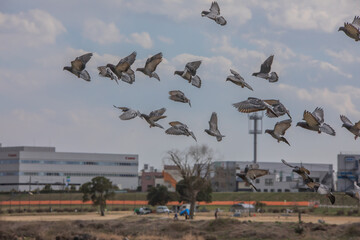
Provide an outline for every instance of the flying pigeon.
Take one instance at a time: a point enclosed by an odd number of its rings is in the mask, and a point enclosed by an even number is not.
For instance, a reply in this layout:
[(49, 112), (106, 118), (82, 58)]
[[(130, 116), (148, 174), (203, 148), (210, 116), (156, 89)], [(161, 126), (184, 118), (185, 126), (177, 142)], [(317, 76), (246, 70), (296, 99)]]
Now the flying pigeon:
[[(280, 160), (286, 165), (294, 169), (292, 171), (300, 175), (304, 181), (304, 182), (309, 181), (309, 182), (313, 180), (309, 177), (310, 172), (309, 170), (302, 166), (298, 167), (300, 166), (294, 166), (288, 163), (283, 159)], [(312, 180), (309, 180), (310, 179)]]
[(175, 135), (179, 135), (192, 136), (195, 141), (197, 141), (197, 140), (193, 132), (189, 129), (187, 125), (182, 123), (178, 121), (175, 121), (168, 123), (172, 126), (165, 131), (166, 134)]
[(93, 54), (92, 53), (88, 53), (78, 57), (73, 61), (71, 61), (71, 68), (70, 66), (66, 66), (62, 69), (65, 70), (66, 70), (72, 73), (78, 77), (83, 79), (86, 81), (91, 81), (91, 79), (89, 73), (85, 70), (86, 64), (89, 61)]
[(354, 182), (354, 189), (350, 191), (348, 191), (344, 194), (348, 195), (353, 198), (358, 199), (356, 200), (360, 201), (360, 187), (356, 184), (358, 183)]
[(317, 193), (324, 195), (329, 198), (330, 201), (333, 205), (335, 202), (335, 197), (332, 193), (331, 190), (332, 189), (327, 186), (323, 184), (317, 182), (312, 181), (308, 182), (306, 184), (310, 189), (314, 189)]
[(118, 107), (114, 105), (112, 105), (116, 108), (122, 110), (123, 114), (122, 114), (118, 117), (122, 120), (129, 120), (134, 118), (138, 116), (140, 117), (141, 113), (138, 111), (125, 107)]
[(221, 141), (223, 137), (226, 137), (223, 134), (222, 136), (219, 130), (218, 131), (218, 126), (217, 113), (215, 112), (213, 112), (210, 119), (209, 124), (209, 129), (205, 129), (205, 132), (212, 136), (215, 136), (217, 140), (217, 141)]
[(143, 114), (140, 115), (140, 117), (146, 120), (150, 125), (149, 127), (158, 127), (163, 129), (163, 128), (160, 124), (156, 123), (157, 121), (161, 119), (166, 118), (166, 116), (162, 115), (165, 113), (166, 109), (167, 108), (160, 108), (162, 109), (155, 110), (151, 112), (150, 113), (149, 115)]
[(150, 77), (150, 78), (153, 77), (159, 80), (160, 82), (160, 78), (159, 77), (155, 71), (158, 65), (162, 60), (163, 55), (162, 54), (161, 52), (147, 59), (146, 63), (144, 68), (137, 68), (136, 71), (138, 71), (142, 72), (146, 75)]
[(335, 202), (335, 196), (331, 193), (331, 189), (327, 186), (323, 184), (316, 182), (312, 181), (314, 180), (309, 176), (310, 172), (309, 170), (303, 167), (293, 166), (288, 163), (284, 160), (282, 159), (281, 161), (286, 165), (292, 168), (294, 168), (293, 171), (300, 175), (302, 177), (304, 184), (306, 184), (310, 189), (314, 189), (317, 193), (322, 194), (326, 194), (332, 204), (336, 203)]
[(345, 24), (344, 22), (344, 27), (340, 27), (338, 30), (338, 31), (342, 31), (349, 37), (355, 40), (355, 41), (359, 41), (360, 39), (360, 18), (359, 16), (355, 16), (353, 21), (351, 24), (346, 22)]
[(131, 66), (134, 62), (136, 58), (137, 54), (135, 51), (131, 53), (131, 54), (124, 58), (120, 60), (118, 64), (116, 66), (112, 64), (107, 64), (106, 67), (110, 69), (117, 77), (119, 79), (123, 80), (123, 81), (128, 83), (131, 84), (135, 81), (135, 76), (134, 72), (131, 68)]
[(296, 125), (309, 130), (316, 131), (320, 134), (322, 132), (324, 132), (330, 135), (335, 136), (335, 130), (329, 125), (325, 123), (324, 122), (324, 112), (322, 108), (317, 107), (312, 113), (309, 112), (305, 110), (303, 116), (303, 120), (305, 120), (305, 122), (298, 122)]
[(200, 88), (201, 86), (201, 80), (200, 78), (196, 73), (197, 70), (201, 64), (201, 61), (194, 61), (186, 64), (184, 71), (176, 71), (175, 70), (174, 75), (178, 75), (185, 79), (186, 80), (194, 86)]
[(224, 17), (220, 16), (220, 9), (218, 3), (215, 1), (211, 3), (210, 11), (202, 11), (201, 16), (203, 17), (207, 17), (213, 20), (217, 23), (223, 26), (226, 25), (227, 22)]
[(355, 135), (355, 141), (360, 135), (360, 121), (354, 124), (345, 116), (344, 115), (340, 115), (340, 118), (343, 123), (342, 127), (344, 127), (348, 130)]
[(240, 74), (235, 71), (231, 69), (230, 68), (230, 72), (234, 75), (229, 75), (226, 79), (226, 81), (230, 81), (237, 85), (242, 87), (242, 88), (246, 87), (251, 90), (253, 91), (252, 87), (247, 83), (245, 82), (244, 78), (241, 77)]
[(115, 80), (118, 85), (118, 78), (112, 71), (109, 67), (104, 66), (100, 66), (96, 68), (99, 70), (99, 75), (103, 77), (107, 77), (111, 79), (111, 80)]
[(271, 105), (266, 102), (262, 100), (257, 98), (249, 97), (247, 100), (233, 104), (234, 107), (238, 109), (239, 112), (248, 113), (266, 110), (270, 112), (272, 115), (277, 116), (278, 116), (276, 112), (273, 109), (272, 105)]
[(261, 65), (261, 67), (260, 72), (254, 73), (251, 75), (258, 77), (268, 80), (270, 82), (277, 82), (279, 78), (276, 72), (271, 72), (270, 74), (271, 68), (271, 66), (273, 61), (274, 55), (272, 55), (266, 59)]
[(255, 168), (251, 168), (249, 169), (247, 165), (243, 173), (236, 173), (237, 176), (243, 179), (243, 181), (250, 185), (255, 191), (258, 191), (253, 182), (255, 179), (268, 174), (270, 172), (267, 170)]
[(190, 106), (191, 108), (191, 103), (190, 101), (185, 95), (182, 91), (178, 90), (172, 90), (174, 91), (169, 91), (170, 97), (169, 95), (169, 99), (170, 99), (177, 102), (188, 103)]
[[(266, 116), (270, 118), (278, 117), (283, 115), (286, 114), (288, 115), (291, 120), (292, 118), (289, 112), (283, 104), (278, 100), (271, 99), (269, 100), (262, 100), (266, 103), (272, 106), (271, 111), (268, 108), (266, 111)], [(276, 113), (275, 115), (271, 112), (275, 112)]]
[(273, 130), (269, 129), (266, 129), (265, 132), (266, 133), (270, 134), (273, 138), (277, 139), (278, 142), (282, 141), (289, 145), (290, 147), (290, 145), (286, 138), (284, 137), (283, 136), (288, 128), (291, 126), (291, 122), (292, 122), (289, 118), (288, 120), (284, 120), (276, 123)]

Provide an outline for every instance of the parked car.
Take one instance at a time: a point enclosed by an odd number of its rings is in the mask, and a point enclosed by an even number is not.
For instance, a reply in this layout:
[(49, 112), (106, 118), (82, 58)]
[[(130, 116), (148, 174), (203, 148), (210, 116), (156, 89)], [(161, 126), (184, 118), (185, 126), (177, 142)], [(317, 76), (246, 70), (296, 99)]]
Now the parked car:
[(156, 213), (171, 213), (172, 211), (167, 208), (169, 207), (165, 206), (158, 206), (156, 209)]
[(138, 209), (135, 209), (135, 213), (139, 215), (142, 215), (151, 213), (153, 211), (149, 208), (147, 207), (142, 207)]

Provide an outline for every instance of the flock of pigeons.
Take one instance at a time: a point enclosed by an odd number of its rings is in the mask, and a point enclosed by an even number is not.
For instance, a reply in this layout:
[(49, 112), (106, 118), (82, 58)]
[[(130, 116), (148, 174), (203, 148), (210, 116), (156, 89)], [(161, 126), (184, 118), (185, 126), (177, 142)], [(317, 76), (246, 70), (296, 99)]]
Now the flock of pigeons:
[[(263, 100), (255, 97), (251, 97), (246, 100), (232, 104), (238, 111), (244, 113), (250, 113), (260, 111), (266, 111), (266, 116), (270, 118), (280, 117), (286, 114), (290, 118), (276, 123), (273, 129), (268, 129), (265, 131), (279, 142), (284, 142), (290, 146), (290, 144), (284, 136), (287, 129), (291, 126), (292, 120), (289, 111), (279, 100), (271, 99)], [(131, 84), (135, 81), (135, 72), (130, 68), (135, 61), (137, 53), (135, 51), (126, 57), (121, 59), (116, 66), (110, 63), (106, 65), (98, 67), (99, 75), (103, 77), (109, 78), (119, 84), (119, 80)], [(320, 133), (323, 132), (335, 137), (335, 131), (330, 125), (324, 122), (324, 112), (322, 108), (318, 107), (312, 112), (305, 110), (303, 114), (303, 121), (297, 123), (297, 126)], [(142, 118), (148, 123), (150, 127), (156, 127), (163, 128), (158, 121), (164, 118), (165, 108), (152, 111), (148, 115), (127, 107), (119, 107), (114, 105), (115, 108), (120, 109), (123, 113), (118, 117), (122, 120), (129, 120), (138, 117)], [(311, 172), (303, 167), (293, 166), (282, 160), (284, 164), (290, 167), (303, 178), (304, 183), (310, 188), (321, 194), (326, 194), (333, 205), (335, 198), (332, 194), (330, 188), (322, 184), (315, 182), (309, 175)], [(67, 66), (62, 68), (87, 81), (91, 81), (91, 77), (85, 69), (87, 63), (92, 57), (93, 53), (88, 53), (78, 57), (71, 62), (71, 66)], [(175, 71), (174, 74), (180, 76), (194, 86), (200, 89), (202, 83), (200, 78), (196, 73), (201, 64), (201, 61), (194, 61), (186, 64), (183, 71)], [(279, 79), (277, 72), (271, 72), (271, 67), (275, 55), (271, 55), (261, 64), (260, 71), (252, 74), (253, 76), (265, 79), (271, 83), (276, 83)], [(155, 72), (157, 67), (161, 62), (163, 56), (161, 52), (147, 59), (144, 67), (135, 69), (151, 78), (154, 78), (160, 81), (159, 75)], [(257, 178), (268, 174), (268, 170), (259, 169), (257, 164), (253, 164), (250, 169), (246, 167), (244, 172), (237, 175), (243, 179), (257, 191), (252, 181)], [(340, 27), (338, 31), (344, 31), (346, 35), (358, 42), (360, 38), (360, 17), (355, 17), (352, 23), (344, 23), (344, 27)], [(187, 125), (178, 121), (169, 122), (170, 126), (165, 132), (166, 134), (191, 136), (197, 142), (194, 133), (189, 129)], [(212, 2), (209, 11), (202, 11), (201, 16), (210, 18), (223, 27), (227, 22), (224, 17), (220, 15), (220, 8), (217, 2)], [(224, 136), (218, 129), (217, 113), (213, 111), (209, 123), (209, 129), (205, 129), (205, 132), (214, 137), (220, 142)], [(245, 87), (252, 91), (254, 90), (244, 79), (239, 73), (232, 69), (230, 69), (231, 74), (225, 79), (243, 88)], [(341, 114), (340, 118), (345, 128), (355, 135), (355, 139), (360, 136), (360, 121), (354, 124), (345, 116)], [(191, 102), (181, 90), (174, 90), (169, 92), (169, 99), (177, 102), (188, 103), (191, 108)], [(355, 184), (354, 193), (349, 195), (354, 197), (360, 200), (360, 188)]]

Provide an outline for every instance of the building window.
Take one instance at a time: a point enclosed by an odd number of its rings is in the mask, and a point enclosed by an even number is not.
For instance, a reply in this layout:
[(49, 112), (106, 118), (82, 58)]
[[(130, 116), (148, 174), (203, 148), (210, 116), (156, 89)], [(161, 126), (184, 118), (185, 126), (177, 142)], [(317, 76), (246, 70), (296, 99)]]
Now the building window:
[(291, 182), (292, 181), (292, 177), (290, 176), (286, 176), (286, 182)]
[(151, 176), (148, 175), (146, 176), (145, 177), (146, 180), (151, 180)]
[(268, 192), (268, 189), (264, 189), (263, 192)]
[(255, 182), (256, 183), (260, 183), (260, 179), (256, 179)]
[(290, 190), (289, 189), (285, 189), (284, 193), (285, 192), (290, 192)]
[(265, 186), (273, 186), (273, 179), (265, 179)]
[(270, 192), (274, 192), (274, 189), (271, 189)]
[(282, 192), (282, 189), (278, 189), (277, 192)]

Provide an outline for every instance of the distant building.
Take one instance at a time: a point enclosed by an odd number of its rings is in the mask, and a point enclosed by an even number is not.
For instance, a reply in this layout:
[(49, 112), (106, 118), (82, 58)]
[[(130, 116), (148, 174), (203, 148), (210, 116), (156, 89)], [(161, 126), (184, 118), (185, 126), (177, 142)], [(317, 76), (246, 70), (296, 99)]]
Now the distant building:
[(140, 175), (140, 182), (141, 190), (142, 192), (146, 192), (152, 187), (156, 187), (156, 179), (163, 178), (162, 172), (156, 171), (158, 170), (153, 168), (155, 167), (152, 167), (148, 168), (148, 164), (144, 164), (144, 169), (141, 170)]
[[(269, 170), (269, 174), (259, 178), (254, 181), (255, 185), (260, 192), (293, 192), (306, 191), (308, 190), (307, 186), (303, 183), (302, 178), (297, 174), (292, 172), (292, 168), (285, 165), (281, 162), (258, 162), (259, 168)], [(211, 177), (212, 187), (214, 192), (245, 191), (253, 191), (240, 177), (236, 177), (236, 170), (238, 167), (238, 171), (244, 171), (246, 165), (252, 164), (252, 162), (228, 161), (222, 162), (213, 162), (213, 171)], [(311, 172), (310, 176), (316, 181), (325, 184), (334, 189), (333, 167), (332, 164), (308, 163), (303, 163), (301, 164)], [(294, 165), (300, 165), (300, 163), (290, 163)]]
[(115, 154), (56, 152), (54, 147), (34, 147), (28, 146), (2, 147), (0, 143), (0, 191), (8, 191), (12, 190), (21, 191), (25, 191), (37, 189), (41, 189), (46, 185), (50, 184), (53, 190), (59, 190), (71, 185), (77, 188), (84, 183), (89, 181), (93, 178), (99, 176), (106, 177), (121, 189), (136, 189), (138, 185), (138, 154)]
[(354, 186), (354, 182), (360, 183), (360, 154), (345, 153), (342, 153), (338, 154), (338, 169), (337, 180), (337, 191), (345, 192), (352, 189)]

